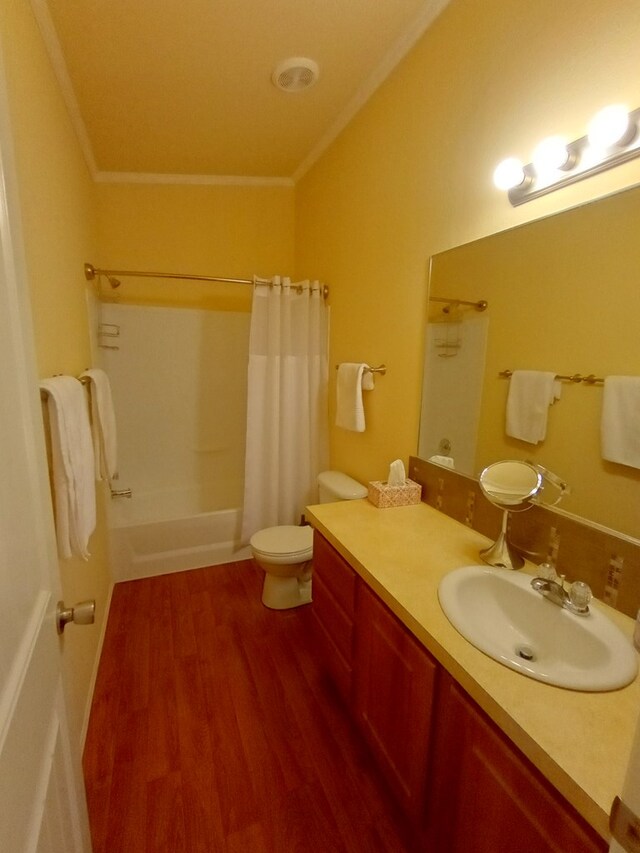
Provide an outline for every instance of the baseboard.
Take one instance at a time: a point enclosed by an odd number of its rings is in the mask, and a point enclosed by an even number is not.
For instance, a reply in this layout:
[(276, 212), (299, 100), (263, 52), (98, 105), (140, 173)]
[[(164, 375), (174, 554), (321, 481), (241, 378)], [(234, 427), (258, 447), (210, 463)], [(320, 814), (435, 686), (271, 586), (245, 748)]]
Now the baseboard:
[(105, 604), (105, 611), (102, 623), (91, 676), (89, 686), (80, 736), (80, 749), (82, 754), (84, 749), (97, 678), (101, 655), (105, 637), (114, 587), (115, 583), (111, 582)]

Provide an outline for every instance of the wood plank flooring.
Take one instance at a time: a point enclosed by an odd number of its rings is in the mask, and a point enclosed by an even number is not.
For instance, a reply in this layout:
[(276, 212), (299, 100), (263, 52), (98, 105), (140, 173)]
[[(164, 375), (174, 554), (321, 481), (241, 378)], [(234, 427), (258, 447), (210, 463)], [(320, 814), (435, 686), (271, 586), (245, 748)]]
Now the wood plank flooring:
[(410, 850), (403, 823), (366, 749), (315, 658), (310, 607), (278, 612), (265, 609), (260, 602), (263, 573), (250, 561), (119, 584), (115, 587), (85, 746), (84, 767), (94, 853), (292, 853), (299, 850), (308, 853), (405, 853)]

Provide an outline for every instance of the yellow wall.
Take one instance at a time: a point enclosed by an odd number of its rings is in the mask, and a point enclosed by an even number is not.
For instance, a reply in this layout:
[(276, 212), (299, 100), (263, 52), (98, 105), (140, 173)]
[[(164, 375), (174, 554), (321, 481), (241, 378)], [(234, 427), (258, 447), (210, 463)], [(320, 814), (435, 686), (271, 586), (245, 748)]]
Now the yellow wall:
[(640, 5), (634, 0), (580, 0), (524, 2), (453, 0), (427, 33), (297, 187), (296, 244), (298, 275), (323, 277), (331, 286), (331, 362), (350, 361), (386, 362), (389, 371), (365, 397), (367, 431), (361, 435), (333, 428), (331, 438), (332, 464), (364, 481), (385, 476), (390, 460), (416, 452), (420, 401), (428, 259), (432, 254), (640, 181), (640, 160), (635, 161), (515, 209), (491, 183), (494, 166), (511, 154), (529, 162), (534, 145), (547, 134), (564, 133), (570, 140), (584, 135), (589, 118), (603, 105), (617, 101), (639, 106), (640, 80), (637, 45), (640, 34)]
[[(292, 187), (252, 186), (117, 184), (97, 184), (99, 257), (85, 259), (100, 268), (187, 273), (249, 279), (253, 276), (293, 275), (294, 191)], [(158, 304), (188, 304), (224, 310), (250, 310), (251, 287), (171, 280), (123, 278), (121, 286), (114, 292), (103, 280), (100, 291), (108, 297), (116, 295), (119, 300)]]
[[(0, 34), (8, 88), (10, 114), (15, 147), (28, 279), (30, 288), (38, 367), (41, 377), (60, 372), (76, 375), (91, 363), (82, 267), (85, 254), (95, 245), (93, 202), (93, 187), (80, 152), (31, 11), (29, 0), (13, 0), (0, 5)], [(95, 598), (97, 605), (96, 625), (66, 631), (61, 641), (63, 672), (69, 698), (69, 715), (73, 733), (79, 742), (86, 711), (89, 692), (110, 586), (106, 549), (106, 529), (101, 499), (98, 529), (90, 541), (91, 558), (88, 563), (76, 559), (61, 561), (60, 570), (64, 599), (70, 605), (87, 598)]]

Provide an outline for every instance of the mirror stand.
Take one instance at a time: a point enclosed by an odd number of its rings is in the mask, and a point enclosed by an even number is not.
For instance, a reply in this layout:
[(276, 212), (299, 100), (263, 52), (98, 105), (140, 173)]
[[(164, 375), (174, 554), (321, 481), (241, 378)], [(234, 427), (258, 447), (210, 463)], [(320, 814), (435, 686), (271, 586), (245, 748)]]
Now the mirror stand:
[(491, 566), (513, 570), (522, 568), (524, 565), (524, 560), (509, 542), (507, 538), (507, 533), (509, 514), (509, 510), (504, 510), (503, 514), (501, 530), (499, 535), (495, 542), (488, 548), (481, 551), (480, 556), (483, 561)]
[(525, 560), (508, 541), (507, 536), (509, 513), (527, 510), (535, 503), (541, 503), (540, 499), (546, 482), (558, 489), (559, 494), (555, 502), (548, 505), (555, 505), (570, 490), (566, 483), (547, 469), (531, 463), (514, 460), (507, 460), (491, 464), (482, 471), (479, 480), (481, 491), (492, 504), (503, 511), (502, 521), (500, 534), (493, 545), (481, 551), (480, 556), (484, 562), (492, 566), (507, 569), (519, 569), (524, 566)]
[(480, 552), (481, 559), (486, 563), (495, 567), (514, 570), (524, 567), (524, 559), (508, 541), (507, 532), (510, 512), (528, 510), (543, 486), (543, 476), (539, 469), (531, 463), (514, 460), (506, 460), (489, 465), (483, 470), (479, 479), (481, 491), (492, 504), (503, 511), (502, 521), (500, 534), (492, 546)]

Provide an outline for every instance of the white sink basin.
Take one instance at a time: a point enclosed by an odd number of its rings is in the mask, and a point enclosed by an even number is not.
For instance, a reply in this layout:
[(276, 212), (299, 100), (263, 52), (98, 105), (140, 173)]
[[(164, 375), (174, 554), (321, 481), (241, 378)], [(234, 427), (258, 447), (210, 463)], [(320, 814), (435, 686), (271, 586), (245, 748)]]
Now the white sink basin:
[(592, 605), (587, 616), (576, 615), (548, 600), (531, 588), (531, 575), (484, 566), (468, 566), (450, 572), (441, 581), (438, 592), (441, 607), (451, 623), (474, 646), (501, 663), (529, 677), (551, 684), (576, 690), (603, 691), (620, 688), (633, 680), (638, 672), (638, 656), (631, 642), (610, 619)]

